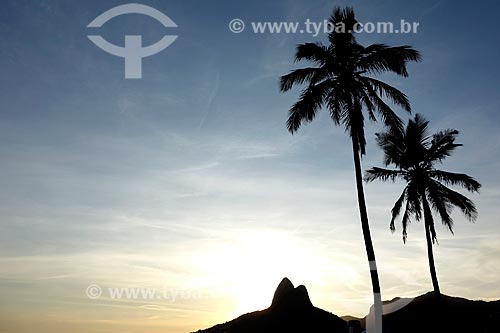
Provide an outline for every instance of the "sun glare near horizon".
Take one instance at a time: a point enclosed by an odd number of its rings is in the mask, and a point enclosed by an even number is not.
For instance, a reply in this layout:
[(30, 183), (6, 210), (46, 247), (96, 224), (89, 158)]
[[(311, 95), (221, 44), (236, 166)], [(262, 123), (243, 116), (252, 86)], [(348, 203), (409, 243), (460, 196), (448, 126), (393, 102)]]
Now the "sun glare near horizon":
[(303, 282), (318, 283), (324, 278), (324, 258), (312, 247), (307, 244), (292, 232), (263, 230), (239, 230), (233, 234), (232, 238), (211, 246), (198, 257), (196, 264), (203, 272), (202, 284), (216, 289), (217, 294), (225, 296), (233, 300), (231, 308), (226, 309), (233, 315), (240, 315), (244, 313), (266, 308), (271, 304), (273, 292), (283, 277), (290, 277), (293, 283), (297, 285)]

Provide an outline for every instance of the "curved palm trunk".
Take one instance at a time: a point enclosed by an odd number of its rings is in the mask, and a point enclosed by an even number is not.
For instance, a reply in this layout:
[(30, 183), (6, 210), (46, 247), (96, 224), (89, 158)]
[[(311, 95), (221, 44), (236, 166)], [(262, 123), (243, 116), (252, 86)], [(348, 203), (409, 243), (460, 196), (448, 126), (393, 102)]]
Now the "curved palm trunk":
[(375, 254), (372, 242), (368, 219), (363, 186), (363, 181), (361, 167), (360, 155), (357, 140), (352, 136), (352, 141), (354, 160), (357, 191), (359, 209), (363, 234), (367, 256), (368, 258), (371, 275), (371, 279), (374, 298), (375, 331), (370, 333), (382, 333), (382, 301), (379, 280), (378, 273), (376, 265)]
[(422, 198), (424, 211), (424, 220), (426, 237), (428, 257), (430, 272), (433, 286), (435, 295), (438, 299), (441, 295), (435, 266), (433, 251), (433, 245), (430, 227), (430, 224), (432, 220), (432, 213), (429, 206), (427, 200), (423, 194)]

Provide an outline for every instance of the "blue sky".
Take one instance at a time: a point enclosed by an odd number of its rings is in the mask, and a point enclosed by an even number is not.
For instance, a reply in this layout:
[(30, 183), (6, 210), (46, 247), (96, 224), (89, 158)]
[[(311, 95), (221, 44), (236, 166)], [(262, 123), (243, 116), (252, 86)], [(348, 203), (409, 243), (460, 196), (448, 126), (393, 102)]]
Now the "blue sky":
[[(326, 39), (305, 34), (253, 34), (248, 28), (248, 21), (323, 21), (335, 5), (353, 5), (360, 21), (419, 21), (418, 34), (360, 34), (361, 43), (411, 44), (423, 54), (423, 62), (410, 65), (408, 80), (388, 75), (383, 78), (409, 95), (414, 111), (426, 115), (433, 129), (456, 128), (461, 131), (459, 141), (465, 144), (445, 164), (447, 170), (469, 173), (483, 184), (482, 194), (473, 196), (481, 215), (475, 225), (456, 214), (455, 237), (439, 226), (440, 246), (436, 248), (437, 269), (444, 293), (473, 298), (500, 298), (498, 282), (500, 256), (498, 214), (500, 152), (498, 78), (500, 74), (497, 18), (499, 4), (487, 0), (476, 4), (448, 1), (422, 1), (410, 4), (397, 1), (251, 1), (140, 1), (165, 13), (179, 25), (166, 31), (180, 36), (167, 50), (143, 60), (143, 79), (125, 81), (123, 59), (105, 53), (89, 41), (87, 24), (104, 11), (127, 1), (4, 1), (0, 13), (0, 176), (0, 326), (10, 332), (27, 332), (36, 327), (39, 332), (144, 332), (187, 332), (228, 320), (242, 312), (266, 307), (279, 280), (285, 276), (308, 287), (314, 304), (338, 314), (365, 314), (370, 304), (371, 290), (358, 218), (349, 140), (341, 128), (334, 128), (325, 111), (292, 137), (285, 129), (286, 112), (300, 92), (278, 93), (278, 77), (301, 65), (293, 64), (294, 47), (299, 43)], [(365, 188), (384, 298), (421, 294), (432, 289), (427, 270), (424, 234), (421, 224), (411, 225), (408, 244), (402, 245), (400, 233), (389, 234), (389, 211), (403, 184), (370, 184)], [(92, 283), (105, 287), (129, 286), (201, 291), (208, 296), (174, 301), (86, 299), (85, 288)], [(141, 34), (145, 44), (154, 43), (165, 34), (165, 27), (142, 15), (128, 15), (111, 20), (98, 30), (111, 43), (122, 44), (124, 35)], [(370, 139), (364, 167), (380, 165), (383, 156)], [(247, 30), (239, 34), (230, 33), (227, 23), (236, 17), (247, 21)], [(377, 124), (367, 124), (368, 138), (382, 128)]]

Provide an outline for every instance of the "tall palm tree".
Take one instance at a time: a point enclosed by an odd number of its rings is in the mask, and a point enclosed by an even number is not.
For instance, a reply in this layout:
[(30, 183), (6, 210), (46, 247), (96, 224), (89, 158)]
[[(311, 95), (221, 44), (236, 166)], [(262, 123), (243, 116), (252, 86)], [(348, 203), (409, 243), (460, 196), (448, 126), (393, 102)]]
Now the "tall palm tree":
[(390, 47), (384, 44), (375, 44), (365, 47), (357, 42), (353, 32), (357, 23), (353, 9), (336, 7), (329, 19), (331, 26), (336, 28), (328, 34), (329, 45), (316, 42), (297, 45), (295, 58), (297, 62), (303, 60), (311, 61), (315, 66), (297, 69), (281, 77), (280, 88), (282, 92), (288, 91), (295, 85), (306, 85), (296, 103), (290, 109), (286, 127), (292, 134), (298, 130), (302, 123), (312, 121), (320, 109), (326, 108), (329, 112), (334, 124), (343, 126), (351, 138), (356, 180), (358, 202), (364, 241), (370, 268), (375, 307), (377, 333), (381, 332), (382, 304), (374, 251), (370, 233), (362, 180), (361, 158), (365, 153), (364, 110), (370, 120), (375, 121), (380, 117), (387, 126), (403, 127), (402, 122), (384, 100), (385, 97), (409, 112), (410, 106), (407, 96), (396, 88), (372, 77), (373, 75), (390, 72), (404, 77), (408, 76), (406, 66), (409, 61), (420, 61), (420, 54), (409, 46)]
[(469, 221), (474, 221), (477, 217), (477, 211), (473, 202), (463, 195), (449, 188), (448, 185), (458, 185), (470, 192), (478, 192), (481, 186), (476, 180), (465, 174), (448, 172), (436, 169), (436, 164), (439, 164), (457, 148), (463, 145), (454, 142), (459, 131), (451, 129), (439, 132), (431, 136), (428, 135), (428, 122), (421, 116), (417, 114), (414, 119), (409, 121), (406, 129), (391, 128), (386, 132), (377, 135), (377, 142), (384, 152), (384, 161), (385, 167), (392, 164), (397, 168), (392, 170), (375, 167), (367, 171), (364, 179), (371, 181), (378, 179), (383, 181), (401, 179), (406, 182), (406, 186), (392, 209), (392, 218), (390, 224), (391, 231), (395, 231), (395, 220), (405, 205), (402, 219), (403, 241), (406, 242), (408, 225), (413, 217), (419, 222), (423, 215), (430, 271), (435, 295), (440, 297), (440, 291), (434, 262), (433, 247), (437, 239), (432, 210), (440, 217), (443, 224), (453, 233), (453, 220), (450, 214), (453, 207), (458, 207)]

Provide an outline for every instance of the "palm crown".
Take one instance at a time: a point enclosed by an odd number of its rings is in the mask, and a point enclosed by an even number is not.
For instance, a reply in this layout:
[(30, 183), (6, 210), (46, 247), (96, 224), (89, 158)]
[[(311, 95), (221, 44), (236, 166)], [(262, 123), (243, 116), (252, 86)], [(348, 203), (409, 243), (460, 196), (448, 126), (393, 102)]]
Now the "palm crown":
[(424, 213), (433, 242), (437, 240), (432, 214), (425, 214), (426, 209), (431, 207), (439, 216), (446, 227), (453, 233), (453, 220), (451, 216), (452, 207), (458, 207), (471, 222), (477, 218), (477, 211), (473, 202), (465, 196), (449, 188), (448, 185), (457, 185), (471, 192), (478, 192), (481, 186), (475, 179), (465, 174), (449, 172), (437, 169), (436, 166), (452, 153), (456, 148), (463, 145), (454, 142), (459, 131), (451, 129), (439, 132), (431, 136), (428, 133), (428, 121), (418, 114), (411, 120), (405, 130), (398, 128), (391, 128), (386, 132), (377, 134), (377, 142), (384, 152), (384, 162), (386, 166), (392, 164), (397, 168), (393, 170), (375, 167), (367, 171), (364, 179), (371, 181), (378, 179), (383, 181), (401, 179), (406, 182), (406, 186), (392, 209), (391, 230), (395, 230), (395, 220), (405, 205), (402, 219), (403, 235), (403, 240), (406, 241), (407, 235), (407, 227), (413, 217), (419, 221)]
[(384, 44), (373, 44), (367, 47), (358, 44), (352, 32), (357, 22), (351, 8), (336, 8), (328, 21), (335, 27), (343, 25), (344, 31), (332, 31), (328, 36), (329, 42), (328, 46), (318, 42), (297, 45), (295, 61), (308, 60), (318, 66), (297, 69), (281, 77), (280, 86), (281, 91), (289, 91), (294, 85), (307, 83), (299, 99), (290, 109), (287, 124), (288, 130), (293, 133), (299, 128), (303, 121), (308, 122), (313, 120), (318, 110), (326, 106), (330, 113), (331, 117), (336, 125), (343, 125), (352, 138), (358, 151), (364, 154), (366, 143), (364, 131), (364, 116), (362, 110), (365, 109), (369, 119), (375, 121), (379, 116), (386, 125), (402, 128), (402, 122), (383, 99), (387, 98), (407, 111), (411, 110), (407, 96), (397, 89), (386, 83), (369, 76), (385, 72), (392, 72), (405, 77), (408, 76), (406, 65), (408, 61), (420, 61), (420, 54), (409, 46), (390, 47)]

